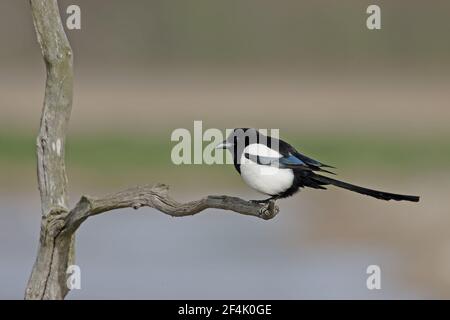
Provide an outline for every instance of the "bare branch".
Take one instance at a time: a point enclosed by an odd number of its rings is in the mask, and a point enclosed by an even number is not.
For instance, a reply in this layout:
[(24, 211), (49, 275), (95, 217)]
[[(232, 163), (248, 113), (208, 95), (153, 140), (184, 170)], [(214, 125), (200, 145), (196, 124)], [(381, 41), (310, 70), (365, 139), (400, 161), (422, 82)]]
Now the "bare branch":
[(94, 198), (87, 196), (83, 196), (74, 208), (69, 213), (65, 219), (64, 228), (66, 232), (73, 233), (88, 217), (121, 208), (132, 208), (137, 209), (141, 207), (151, 207), (171, 216), (178, 217), (193, 215), (201, 212), (206, 209), (213, 208), (233, 211), (245, 215), (253, 216), (267, 220), (275, 217), (279, 210), (273, 201), (266, 204), (259, 204), (247, 201), (240, 198), (222, 195), (218, 196), (211, 195), (199, 200), (183, 203), (178, 202), (171, 198), (168, 193), (168, 186), (162, 184), (158, 184), (154, 186), (140, 186), (127, 189), (123, 191), (100, 198)]

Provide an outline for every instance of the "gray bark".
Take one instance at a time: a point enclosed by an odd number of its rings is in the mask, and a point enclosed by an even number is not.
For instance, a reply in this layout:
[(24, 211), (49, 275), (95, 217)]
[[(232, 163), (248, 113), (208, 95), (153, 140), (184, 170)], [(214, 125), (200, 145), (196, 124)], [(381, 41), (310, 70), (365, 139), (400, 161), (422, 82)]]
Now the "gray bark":
[(63, 237), (57, 238), (59, 220), (68, 213), (67, 196), (67, 179), (64, 160), (65, 139), (72, 106), (73, 82), (73, 64), (72, 51), (62, 25), (56, 0), (30, 0), (32, 15), (38, 42), (45, 62), (47, 74), (44, 103), (42, 113), (39, 133), (37, 139), (37, 169), (38, 181), (41, 199), (42, 217), (38, 253), (27, 287), (25, 297), (27, 299), (62, 299), (67, 293), (67, 287), (59, 285), (65, 281), (67, 267), (73, 259), (73, 237)]
[(64, 156), (66, 134), (68, 127), (72, 105), (73, 85), (73, 55), (60, 18), (57, 0), (30, 0), (32, 14), (38, 42), (45, 62), (47, 74), (44, 103), (39, 133), (37, 139), (37, 171), (42, 211), (41, 228), (37, 256), (26, 288), (25, 299), (63, 299), (69, 291), (66, 284), (67, 277), (66, 273), (68, 266), (74, 263), (75, 244), (74, 239), (76, 230), (88, 217), (121, 208), (130, 208), (151, 207), (169, 215), (179, 217), (197, 214), (208, 208), (214, 208), (233, 211), (241, 214), (255, 216), (266, 220), (274, 217), (279, 210), (275, 203), (259, 204), (246, 201), (239, 198), (226, 196), (208, 196), (202, 199), (181, 204), (169, 196), (167, 186), (161, 184), (131, 188), (102, 198), (83, 196), (71, 211), (68, 206), (67, 187), (68, 183), (65, 168)]
[(144, 206), (154, 208), (165, 214), (175, 217), (183, 217), (197, 214), (209, 208), (213, 208), (233, 211), (245, 215), (253, 216), (267, 220), (273, 218), (280, 211), (273, 201), (265, 205), (252, 203), (239, 198), (222, 195), (210, 195), (202, 199), (185, 203), (180, 203), (171, 198), (168, 193), (168, 186), (161, 184), (157, 184), (154, 186), (141, 186), (130, 188), (126, 190), (100, 198), (95, 198), (84, 195), (64, 219), (63, 228), (62, 232), (74, 233), (79, 226), (89, 217), (116, 209), (125, 208), (132, 208), (137, 209)]

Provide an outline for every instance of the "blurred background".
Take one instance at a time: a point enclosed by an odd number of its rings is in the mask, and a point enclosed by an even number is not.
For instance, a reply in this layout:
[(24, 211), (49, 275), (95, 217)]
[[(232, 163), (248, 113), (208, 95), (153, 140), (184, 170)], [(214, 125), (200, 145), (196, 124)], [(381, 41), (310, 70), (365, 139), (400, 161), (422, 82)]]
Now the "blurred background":
[[(385, 1), (212, 0), (92, 1), (59, 1), (64, 21), (68, 4), (81, 6), (82, 30), (67, 31), (75, 56), (75, 95), (66, 152), (67, 168), (72, 206), (82, 194), (101, 195), (132, 185), (161, 182), (171, 185), (172, 194), (178, 201), (193, 200), (208, 194), (225, 194), (251, 198), (260, 197), (245, 186), (231, 165), (172, 165), (170, 133), (177, 128), (193, 129), (193, 120), (202, 120), (204, 129), (241, 127), (278, 128), (283, 137), (307, 155), (337, 167), (340, 179), (383, 190), (422, 196), (419, 203), (385, 202), (333, 188), (327, 191), (307, 190), (279, 203), (282, 212), (271, 222), (213, 209), (191, 218), (171, 218), (152, 209), (114, 211), (88, 220), (77, 233), (77, 263), (82, 269), (82, 289), (69, 293), (68, 299), (95, 298), (248, 298), (287, 299), (310, 298), (397, 298), (450, 298), (450, 48), (450, 2), (409, 0)], [(45, 69), (35, 37), (28, 1), (2, 0), (0, 8), (0, 298), (21, 298), (36, 254), (40, 219), (40, 204), (36, 178), (35, 143), (44, 93)], [(371, 31), (366, 28), (366, 9), (371, 3), (380, 5), (382, 30)], [(366, 289), (366, 267), (373, 264), (381, 266), (381, 290)]]

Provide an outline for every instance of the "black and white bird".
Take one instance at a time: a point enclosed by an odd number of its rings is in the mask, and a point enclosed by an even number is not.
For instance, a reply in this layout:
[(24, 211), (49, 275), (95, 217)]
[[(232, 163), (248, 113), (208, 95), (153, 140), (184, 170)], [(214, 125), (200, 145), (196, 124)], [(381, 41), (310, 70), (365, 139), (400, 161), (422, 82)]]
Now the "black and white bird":
[(251, 201), (262, 203), (288, 197), (298, 192), (299, 188), (306, 187), (325, 190), (327, 185), (332, 185), (379, 199), (386, 200), (406, 201), (419, 202), (418, 196), (396, 194), (365, 188), (338, 180), (317, 173), (319, 172), (335, 174), (325, 168), (335, 168), (320, 162), (302, 154), (289, 144), (280, 139), (267, 136), (252, 128), (236, 128), (228, 138), (215, 148), (220, 149), (227, 149), (232, 154), (234, 166), (246, 183), (252, 188), (259, 192), (271, 196), (267, 199)]

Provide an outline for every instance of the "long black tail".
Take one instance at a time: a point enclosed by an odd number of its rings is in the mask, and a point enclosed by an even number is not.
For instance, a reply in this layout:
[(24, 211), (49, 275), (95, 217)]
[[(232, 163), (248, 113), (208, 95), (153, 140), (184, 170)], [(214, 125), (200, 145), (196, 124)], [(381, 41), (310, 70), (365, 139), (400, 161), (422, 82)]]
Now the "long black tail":
[(419, 198), (418, 196), (404, 195), (397, 194), (379, 191), (366, 188), (354, 185), (341, 181), (320, 175), (314, 174), (311, 178), (312, 180), (321, 185), (332, 185), (362, 194), (377, 198), (377, 199), (402, 201), (403, 200), (407, 201), (418, 202)]

